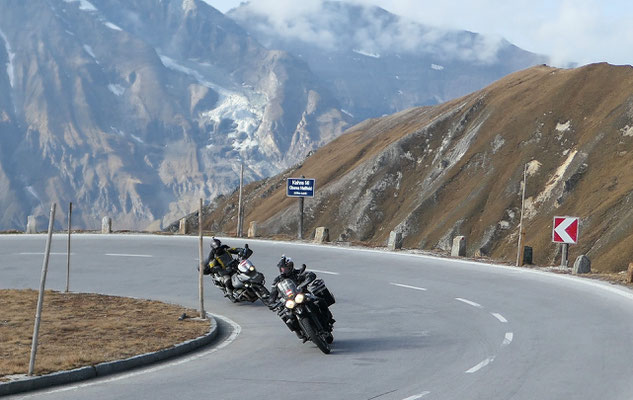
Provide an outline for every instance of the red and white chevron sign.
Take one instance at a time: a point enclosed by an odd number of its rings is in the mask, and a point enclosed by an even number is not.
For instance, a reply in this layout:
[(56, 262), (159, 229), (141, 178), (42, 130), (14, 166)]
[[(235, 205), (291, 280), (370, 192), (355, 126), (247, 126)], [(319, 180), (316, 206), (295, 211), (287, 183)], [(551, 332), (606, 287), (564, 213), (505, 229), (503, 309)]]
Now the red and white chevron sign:
[(554, 219), (552, 237), (552, 241), (555, 243), (559, 243), (576, 244), (578, 240), (578, 235), (579, 217), (558, 217), (557, 215)]

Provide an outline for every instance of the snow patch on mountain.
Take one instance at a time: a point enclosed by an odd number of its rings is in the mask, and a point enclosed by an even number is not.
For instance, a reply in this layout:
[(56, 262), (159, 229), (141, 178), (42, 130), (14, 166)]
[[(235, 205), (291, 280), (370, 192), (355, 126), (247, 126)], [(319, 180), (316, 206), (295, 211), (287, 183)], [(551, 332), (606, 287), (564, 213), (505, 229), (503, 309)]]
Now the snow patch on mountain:
[(79, 9), (84, 11), (95, 12), (99, 10), (91, 3), (87, 0), (64, 0), (65, 3), (72, 3), (79, 2)]
[(110, 84), (109, 83), (108, 88), (111, 92), (117, 96), (122, 96), (125, 92), (126, 89), (122, 86), (118, 84)]
[[(234, 126), (226, 138), (233, 140), (232, 146), (237, 152), (258, 147), (259, 143), (254, 136), (263, 119), (265, 107), (268, 99), (264, 94), (259, 93), (244, 85), (234, 89), (228, 89), (212, 82), (211, 65), (195, 63), (191, 61), (184, 65), (167, 56), (158, 53), (162, 62), (167, 68), (189, 75), (202, 85), (216, 91), (219, 95), (219, 99), (214, 108), (200, 113), (201, 122), (209, 123), (213, 126), (219, 126), (225, 120), (233, 120)], [(215, 145), (211, 144), (206, 147), (210, 149)]]
[(122, 31), (122, 28), (110, 22), (105, 22), (104, 25), (113, 30), (118, 31)]
[(91, 46), (84, 44), (83, 47), (84, 50), (94, 59), (97, 64), (99, 63), (93, 50)]
[(6, 64), (6, 69), (9, 80), (11, 87), (13, 87), (15, 82), (14, 67), (13, 61), (15, 57), (15, 53), (13, 52), (10, 44), (4, 32), (0, 29), (0, 36), (4, 42), (5, 46), (8, 56), (8, 61)]
[(31, 186), (27, 186), (26, 188), (29, 193), (39, 201), (41, 201), (41, 200), (34, 188)]
[(353, 49), (352, 51), (355, 53), (368, 57), (375, 58), (379, 58), (382, 56), (379, 54), (368, 51), (359, 49)]

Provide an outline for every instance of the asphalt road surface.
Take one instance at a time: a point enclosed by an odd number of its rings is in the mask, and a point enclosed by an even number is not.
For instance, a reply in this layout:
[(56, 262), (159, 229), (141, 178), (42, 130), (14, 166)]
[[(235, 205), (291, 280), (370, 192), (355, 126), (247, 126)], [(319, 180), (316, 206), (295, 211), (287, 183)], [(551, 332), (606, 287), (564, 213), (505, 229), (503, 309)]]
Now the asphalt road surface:
[[(332, 353), (324, 356), (312, 343), (302, 344), (274, 313), (261, 304), (231, 304), (205, 277), (205, 304), (208, 311), (218, 316), (221, 329), (217, 344), (175, 360), (92, 381), (13, 396), (19, 398), (66, 399), (412, 399), (512, 399), (521, 400), (548, 399), (633, 400), (633, 292), (593, 280), (566, 277), (555, 274), (414, 255), (312, 245), (247, 240), (254, 253), (251, 259), (270, 283), (276, 275), (276, 263), (282, 254), (292, 257), (296, 264), (305, 263), (324, 280), (338, 301), (331, 307), (336, 320)], [(197, 308), (197, 238), (119, 235), (74, 235), (72, 244), (71, 291), (100, 293), (153, 299)], [(38, 288), (46, 238), (42, 235), (0, 235), (0, 288)], [(66, 236), (54, 236), (47, 289), (64, 290), (66, 269)], [(230, 246), (242, 246), (245, 240), (225, 239)], [(205, 258), (210, 238), (205, 239)]]

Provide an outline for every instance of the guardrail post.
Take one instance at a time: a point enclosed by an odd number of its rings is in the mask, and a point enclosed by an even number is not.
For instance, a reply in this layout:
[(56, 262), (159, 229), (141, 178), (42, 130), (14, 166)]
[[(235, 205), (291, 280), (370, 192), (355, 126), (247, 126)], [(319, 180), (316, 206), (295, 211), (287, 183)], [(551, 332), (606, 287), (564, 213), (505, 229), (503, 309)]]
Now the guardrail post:
[(27, 221), (26, 232), (24, 233), (31, 234), (36, 234), (37, 232), (37, 227), (36, 220), (35, 216), (31, 215), (27, 217)]
[(574, 263), (572, 273), (575, 274), (581, 274), (590, 273), (591, 271), (591, 262), (589, 258), (585, 255), (581, 255), (576, 258), (576, 259)]
[(179, 228), (178, 233), (184, 235), (188, 233), (188, 225), (186, 217), (179, 220)]
[(466, 255), (466, 240), (465, 236), (456, 236), (453, 240), (453, 244), (451, 252), (451, 256), (458, 257), (462, 257)]
[(317, 227), (316, 230), (315, 235), (314, 242), (319, 243), (323, 243), (329, 241), (329, 229), (326, 227)]
[(107, 217), (103, 217), (102, 222), (102, 233), (107, 234), (113, 233), (112, 232), (112, 220), (111, 218), (106, 216)]
[(403, 248), (402, 247), (402, 233), (400, 232), (392, 231), (389, 238), (388, 245), (388, 249), (392, 251)]
[(251, 221), (248, 229), (247, 235), (249, 238), (253, 238), (257, 236), (257, 222), (255, 221)]

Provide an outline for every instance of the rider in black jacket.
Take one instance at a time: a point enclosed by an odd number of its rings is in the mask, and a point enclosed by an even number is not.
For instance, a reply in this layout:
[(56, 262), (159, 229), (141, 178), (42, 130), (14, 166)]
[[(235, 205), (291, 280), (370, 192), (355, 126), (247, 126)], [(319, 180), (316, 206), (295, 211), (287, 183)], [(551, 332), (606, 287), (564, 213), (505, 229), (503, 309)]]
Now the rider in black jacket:
[(206, 275), (211, 274), (216, 272), (220, 274), (229, 298), (233, 300), (233, 286), (231, 280), (231, 275), (236, 271), (237, 261), (230, 254), (246, 254), (246, 252), (252, 250), (235, 247), (232, 248), (226, 245), (222, 244), (220, 240), (214, 237), (210, 243), (211, 250), (204, 264), (203, 273)]
[[(290, 258), (283, 255), (277, 266), (281, 274), (275, 278), (272, 284), (268, 305), (271, 310), (275, 309), (279, 295), (277, 284), (285, 279), (290, 279), (294, 281), (297, 286), (305, 282), (311, 282), (316, 279), (316, 274), (310, 271), (306, 271), (306, 265), (303, 263), (301, 269), (294, 269), (294, 263), (291, 258)], [(322, 310), (328, 318), (328, 319), (332, 325), (335, 321), (329, 309), (324, 301), (320, 301), (319, 304)]]

